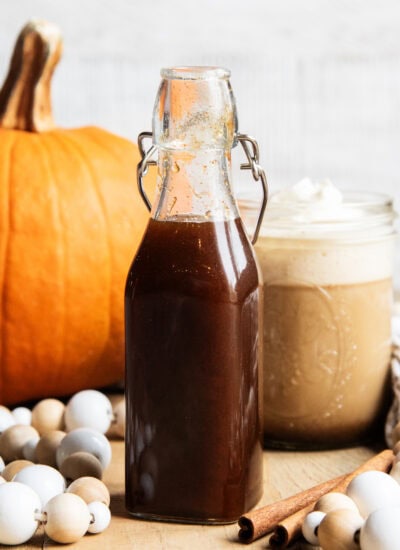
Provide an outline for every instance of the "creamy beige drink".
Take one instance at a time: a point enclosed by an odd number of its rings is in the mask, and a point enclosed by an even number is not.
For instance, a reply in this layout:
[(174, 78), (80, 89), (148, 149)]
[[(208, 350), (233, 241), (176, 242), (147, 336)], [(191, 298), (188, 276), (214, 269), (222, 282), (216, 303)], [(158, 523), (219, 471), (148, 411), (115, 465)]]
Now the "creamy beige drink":
[[(348, 257), (352, 251), (355, 260), (340, 274), (338, 251), (334, 252), (335, 244), (319, 243), (320, 250), (309, 251), (309, 243), (297, 242), (291, 247), (275, 249), (276, 241), (261, 238), (256, 249), (264, 272), (264, 430), (266, 443), (283, 441), (297, 445), (301, 443), (335, 445), (364, 439), (381, 419), (387, 394), (387, 376), (390, 353), (390, 318), (392, 289), (389, 266), (385, 258), (391, 256), (386, 242), (374, 243), (375, 251), (365, 249), (358, 255), (354, 245), (342, 252)], [(366, 265), (366, 254), (371, 254), (373, 271), (370, 280), (360, 272)], [(309, 274), (303, 272), (301, 253), (314, 263)], [(290, 267), (284, 275), (282, 262)]]
[(388, 395), (388, 370), (390, 355), (390, 324), (392, 293), (393, 230), (391, 205), (375, 196), (363, 201), (343, 200), (330, 184), (313, 184), (316, 194), (328, 193), (327, 202), (320, 199), (317, 213), (312, 200), (296, 201), (295, 193), (284, 200), (273, 201), (255, 248), (264, 278), (264, 437), (266, 445), (303, 448), (333, 447), (362, 441), (373, 436), (375, 431), (382, 430), (382, 417), (385, 413)]

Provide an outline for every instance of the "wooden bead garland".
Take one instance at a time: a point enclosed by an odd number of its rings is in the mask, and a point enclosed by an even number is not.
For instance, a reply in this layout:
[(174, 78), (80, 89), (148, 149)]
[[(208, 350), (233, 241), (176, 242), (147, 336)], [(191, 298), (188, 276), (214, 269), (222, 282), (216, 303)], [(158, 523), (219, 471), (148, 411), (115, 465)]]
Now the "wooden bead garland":
[(29, 425), (31, 425), (32, 421), (32, 412), (26, 407), (17, 407), (11, 411), (11, 413), (14, 419), (16, 424)]
[(27, 441), (23, 446), (22, 449), (22, 454), (24, 459), (29, 460), (33, 462), (36, 462), (36, 448), (39, 441), (39, 436), (35, 436)]
[(24, 484), (32, 488), (40, 498), (42, 507), (46, 505), (49, 500), (65, 491), (66, 485), (64, 478), (59, 471), (47, 465), (33, 464), (22, 469), (14, 476), (13, 480)]
[(39, 439), (39, 435), (36, 429), (32, 426), (20, 425), (12, 425), (0, 434), (0, 455), (6, 463), (18, 459), (23, 459), (23, 447), (30, 439)]
[(360, 543), (362, 550), (395, 550), (398, 546), (400, 538), (400, 524), (399, 520), (400, 508), (382, 508), (370, 514), (361, 529), (360, 538)]
[(104, 394), (95, 390), (83, 390), (74, 395), (69, 401), (65, 410), (65, 423), (67, 431), (71, 431), (74, 429), (84, 427), (95, 429), (103, 434), (107, 432), (113, 420), (113, 414), (111, 402)]
[(317, 535), (319, 526), (326, 514), (320, 511), (313, 511), (307, 515), (303, 523), (302, 530), (303, 535), (306, 540), (312, 545), (319, 545), (319, 540)]
[(322, 497), (316, 504), (313, 512), (307, 515), (303, 524), (303, 534), (307, 541), (314, 545), (320, 545), (322, 550), (394, 550), (400, 538), (400, 421), (394, 428), (391, 435), (393, 446), (394, 459), (389, 475), (382, 472), (365, 472), (354, 478), (347, 489), (347, 495), (332, 492)]
[(12, 481), (14, 477), (19, 471), (28, 466), (33, 465), (33, 462), (23, 459), (19, 460), (16, 460), (9, 463), (4, 469), (2, 473), (2, 478), (3, 476), (6, 481)]
[(60, 471), (67, 481), (73, 481), (79, 478), (88, 476), (101, 479), (103, 470), (101, 463), (94, 455), (87, 452), (80, 451), (71, 454), (63, 461), (60, 467)]
[(46, 534), (52, 539), (60, 543), (70, 543), (75, 542), (81, 538), (88, 530), (91, 518), (88, 506), (79, 496), (71, 493), (65, 493), (53, 497), (45, 506), (44, 511), (47, 517), (44, 525)]
[(24, 543), (31, 538), (37, 529), (38, 523), (35, 517), (35, 511), (41, 508), (40, 500), (36, 493), (29, 487), (21, 483), (13, 482), (0, 484), (0, 544), (16, 545)]
[(98, 501), (104, 503), (108, 507), (110, 504), (110, 494), (105, 484), (101, 480), (90, 477), (80, 477), (69, 485), (66, 491), (73, 493), (79, 496), (88, 504), (91, 502)]
[(317, 502), (314, 508), (315, 511), (320, 511), (326, 514), (332, 511), (339, 509), (349, 509), (358, 512), (357, 506), (353, 500), (349, 497), (343, 493), (330, 492), (320, 498)]
[(64, 419), (65, 405), (57, 399), (45, 399), (37, 403), (32, 410), (32, 419), (31, 423), (41, 435), (51, 431), (64, 429)]
[(88, 504), (88, 510), (91, 515), (92, 519), (90, 523), (87, 531), (93, 534), (97, 534), (102, 532), (109, 526), (111, 519), (111, 514), (108, 506), (101, 502), (93, 501)]
[(48, 501), (41, 512), (41, 505), (40, 500), (35, 491), (26, 484), (14, 482), (0, 484), (0, 544), (23, 544), (32, 537), (36, 530), (39, 522), (43, 523), (46, 534), (55, 541), (61, 543), (72, 543), (77, 541), (88, 532), (95, 534), (104, 531), (110, 523), (111, 515), (109, 509), (103, 502), (95, 501), (88, 504), (79, 496), (72, 493), (62, 493), (55, 496)]
[(85, 428), (81, 427), (73, 430), (66, 435), (62, 440), (56, 452), (56, 459), (58, 468), (61, 468), (63, 463), (71, 454), (79, 452), (85, 452), (94, 455), (100, 462), (102, 469), (104, 469), (109, 465), (111, 458), (111, 448), (108, 439), (101, 433), (90, 428)]
[(0, 405), (0, 432), (1, 434), (4, 430), (13, 425), (17, 423), (16, 422), (11, 412), (7, 407)]
[[(61, 543), (77, 542), (86, 532), (99, 533), (108, 527), (111, 517), (109, 509), (110, 497), (108, 489), (100, 479), (104, 468), (108, 466), (111, 458), (111, 450), (108, 440), (101, 432), (107, 432), (123, 435), (125, 420), (124, 400), (119, 401), (117, 410), (112, 411), (111, 402), (102, 394), (94, 390), (86, 390), (75, 395), (66, 406), (58, 399), (44, 399), (31, 410), (21, 406), (12, 411), (0, 405), (0, 544), (23, 544), (34, 534), (39, 523), (43, 523), (46, 534), (55, 541)], [(68, 480), (74, 480), (65, 491), (64, 475)], [(21, 511), (18, 505), (24, 493), (25, 503)], [(69, 433), (62, 431), (67, 426)], [(68, 434), (67, 442), (61, 445)], [(56, 471), (58, 465), (61, 472)], [(100, 431), (94, 430), (95, 425)]]
[(320, 546), (325, 550), (358, 550), (359, 546), (357, 541), (358, 533), (362, 526), (364, 521), (362, 517), (356, 511), (349, 509), (337, 509), (328, 513), (322, 520), (318, 529), (318, 538)]
[(36, 459), (38, 463), (43, 464), (54, 467), (57, 467), (56, 456), (56, 452), (62, 440), (65, 436), (66, 432), (59, 430), (53, 430), (48, 432), (41, 437), (36, 447)]

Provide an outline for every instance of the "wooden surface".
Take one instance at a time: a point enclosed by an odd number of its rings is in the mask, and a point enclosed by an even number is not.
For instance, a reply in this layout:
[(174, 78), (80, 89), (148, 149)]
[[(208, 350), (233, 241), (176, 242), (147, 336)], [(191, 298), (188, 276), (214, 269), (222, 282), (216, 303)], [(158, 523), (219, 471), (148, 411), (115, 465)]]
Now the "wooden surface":
[[(66, 547), (71, 549), (88, 550), (102, 549), (111, 550), (197, 550), (222, 550), (226, 548), (238, 549), (243, 548), (259, 549), (267, 547), (268, 538), (261, 539), (248, 546), (237, 543), (238, 524), (223, 526), (201, 526), (139, 521), (128, 517), (124, 508), (124, 444), (120, 441), (112, 441), (113, 456), (112, 463), (105, 473), (104, 480), (111, 492), (111, 503), (112, 519), (110, 527), (101, 535), (87, 535), (78, 542)], [(377, 449), (359, 447), (343, 450), (316, 452), (298, 452), (264, 451), (264, 494), (260, 505), (273, 502), (340, 474), (351, 471), (375, 453)], [(12, 548), (60, 548), (61, 546), (48, 539), (41, 528), (27, 545)], [(296, 544), (295, 549), (312, 548), (304, 544)]]

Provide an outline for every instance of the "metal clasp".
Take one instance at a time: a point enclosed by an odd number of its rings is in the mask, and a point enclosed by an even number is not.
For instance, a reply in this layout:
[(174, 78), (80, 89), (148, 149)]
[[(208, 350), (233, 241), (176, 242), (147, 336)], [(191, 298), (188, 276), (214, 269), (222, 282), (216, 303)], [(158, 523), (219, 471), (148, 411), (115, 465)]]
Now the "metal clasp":
[(257, 141), (253, 138), (245, 134), (237, 134), (236, 136), (246, 155), (248, 162), (240, 165), (241, 170), (251, 170), (254, 180), (257, 181), (261, 180), (263, 195), (261, 206), (256, 226), (251, 243), (256, 244), (266, 207), (268, 198), (268, 185), (265, 173), (259, 162), (259, 149)]
[(151, 204), (145, 191), (143, 185), (143, 177), (147, 174), (149, 166), (153, 165), (157, 165), (157, 161), (150, 159), (157, 150), (157, 146), (153, 144), (150, 148), (146, 151), (144, 147), (144, 143), (145, 139), (152, 139), (153, 135), (152, 132), (141, 132), (138, 137), (138, 143), (139, 151), (141, 156), (141, 160), (137, 167), (137, 179), (139, 191), (142, 198), (145, 204), (149, 211), (151, 211)]
[[(255, 181), (261, 180), (263, 195), (260, 211), (256, 226), (252, 240), (252, 244), (256, 243), (261, 226), (268, 198), (268, 187), (266, 175), (259, 163), (259, 149), (257, 141), (253, 138), (245, 134), (237, 134), (236, 137), (242, 146), (248, 161), (247, 163), (242, 163), (239, 167), (243, 170), (250, 170)], [(143, 185), (143, 177), (147, 174), (149, 166), (158, 164), (152, 157), (158, 148), (153, 143), (147, 151), (144, 146), (144, 141), (153, 137), (152, 132), (141, 132), (138, 137), (138, 145), (141, 156), (141, 160), (137, 167), (137, 177), (139, 192), (145, 204), (149, 211), (151, 210), (151, 204), (145, 191)]]

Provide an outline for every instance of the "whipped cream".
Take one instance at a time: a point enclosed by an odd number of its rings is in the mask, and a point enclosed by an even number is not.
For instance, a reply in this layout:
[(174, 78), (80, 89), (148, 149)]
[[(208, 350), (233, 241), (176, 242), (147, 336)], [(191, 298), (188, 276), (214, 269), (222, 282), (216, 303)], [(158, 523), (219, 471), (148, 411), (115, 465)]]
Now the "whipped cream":
[(298, 222), (303, 222), (307, 223), (320, 222), (350, 221), (359, 219), (365, 215), (362, 209), (354, 207), (345, 202), (342, 192), (328, 179), (317, 181), (313, 181), (309, 178), (304, 178), (292, 186), (281, 190), (272, 195), (269, 202), (269, 208), (272, 215), (276, 217), (280, 209), (293, 209), (292, 220)]
[(380, 195), (342, 192), (328, 180), (314, 182), (309, 178), (305, 178), (294, 185), (272, 195), (268, 203), (266, 214), (256, 246), (257, 256), (263, 269), (264, 283), (269, 284), (295, 285), (300, 284), (320, 285), (357, 284), (391, 278), (394, 240), (393, 233), (393, 210), (390, 202), (386, 204), (386, 198)]

